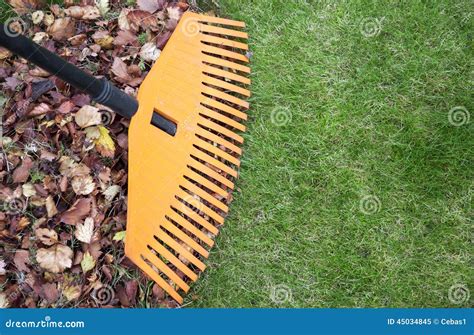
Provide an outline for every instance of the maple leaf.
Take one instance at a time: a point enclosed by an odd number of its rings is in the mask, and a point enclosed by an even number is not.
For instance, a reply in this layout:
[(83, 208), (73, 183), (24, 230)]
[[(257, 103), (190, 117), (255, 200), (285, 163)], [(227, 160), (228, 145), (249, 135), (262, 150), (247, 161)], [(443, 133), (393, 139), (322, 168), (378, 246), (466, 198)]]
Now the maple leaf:
[(91, 243), (94, 230), (94, 222), (92, 218), (88, 216), (83, 224), (78, 224), (76, 228), (75, 235), (76, 238), (80, 241), (86, 243)]
[(109, 134), (109, 132), (106, 128), (102, 126), (98, 126), (98, 129), (100, 133), (100, 137), (95, 141), (96, 149), (102, 156), (106, 157), (113, 158), (115, 153), (115, 145), (112, 139)]
[(47, 249), (43, 248), (38, 249), (36, 256), (36, 259), (38, 263), (42, 268), (54, 273), (58, 273), (63, 272), (65, 268), (70, 268), (72, 264), (72, 260), (73, 252), (70, 248), (61, 244), (57, 244)]
[(81, 267), (84, 273), (85, 273), (91, 270), (95, 267), (96, 263), (94, 259), (90, 253), (88, 252), (86, 252), (83, 256), (83, 258), (81, 262)]

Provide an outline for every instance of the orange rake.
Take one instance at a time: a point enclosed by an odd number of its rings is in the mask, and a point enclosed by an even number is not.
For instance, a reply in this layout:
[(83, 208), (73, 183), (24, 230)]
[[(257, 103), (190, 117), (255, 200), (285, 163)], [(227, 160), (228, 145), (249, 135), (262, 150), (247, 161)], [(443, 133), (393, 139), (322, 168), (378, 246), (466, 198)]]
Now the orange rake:
[(238, 133), (245, 131), (246, 110), (250, 107), (244, 99), (251, 94), (245, 87), (250, 84), (246, 44), (247, 34), (239, 29), (244, 28), (245, 23), (187, 12), (183, 16), (157, 62), (152, 68), (139, 90), (137, 102), (104, 80), (97, 80), (22, 36), (16, 36), (6, 25), (0, 35), (0, 44), (90, 94), (94, 100), (110, 107), (123, 116), (132, 118), (129, 130), (128, 215), (125, 254), (173, 298), (182, 304), (182, 292), (186, 293), (190, 288), (189, 283), (197, 280), (199, 273), (206, 268), (203, 259), (209, 257), (209, 251), (229, 209), (228, 205), (240, 162), (242, 138)]

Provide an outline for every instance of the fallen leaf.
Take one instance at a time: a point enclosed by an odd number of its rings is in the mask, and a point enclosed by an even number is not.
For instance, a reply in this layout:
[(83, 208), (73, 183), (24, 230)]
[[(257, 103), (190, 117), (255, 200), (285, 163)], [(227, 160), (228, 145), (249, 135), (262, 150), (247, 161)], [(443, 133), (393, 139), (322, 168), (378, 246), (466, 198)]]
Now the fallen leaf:
[(94, 259), (89, 252), (86, 252), (83, 256), (83, 258), (81, 262), (81, 267), (84, 273), (86, 273), (94, 268), (96, 263)]
[(118, 23), (119, 29), (124, 30), (129, 30), (131, 29), (127, 16), (131, 9), (123, 8), (120, 13), (118, 19)]
[(69, 38), (73, 36), (74, 36), (75, 30), (75, 22), (72, 18), (68, 17), (63, 17), (65, 18), (57, 18), (52, 25), (48, 28), (47, 32), (52, 36), (54, 40), (58, 41)]
[(96, 7), (97, 7), (100, 13), (103, 17), (110, 11), (110, 7), (109, 0), (95, 0)]
[(62, 156), (59, 161), (60, 163), (59, 172), (64, 176), (70, 178), (77, 176), (85, 176), (89, 175), (90, 171), (89, 167), (82, 163), (77, 163), (71, 158), (67, 156)]
[(81, 287), (79, 286), (67, 286), (63, 289), (62, 294), (66, 299), (68, 301), (70, 301), (75, 300), (79, 298), (81, 294)]
[(182, 13), (179, 9), (178, 7), (168, 7), (167, 9), (167, 13), (170, 20), (174, 20), (179, 21), (181, 17)]
[(56, 232), (54, 230), (45, 228), (37, 228), (35, 232), (36, 237), (44, 244), (48, 246), (52, 246), (58, 242), (58, 236)]
[(160, 4), (158, 0), (137, 0), (137, 4), (140, 10), (146, 11), (150, 13), (154, 13), (157, 11), (162, 9), (162, 4)]
[(67, 224), (74, 225), (80, 222), (89, 214), (91, 207), (90, 199), (83, 198), (77, 200), (66, 212), (62, 213), (60, 217), (60, 221)]
[(112, 185), (108, 187), (103, 193), (104, 196), (107, 201), (110, 202), (116, 197), (119, 192), (120, 192), (121, 188), (119, 185)]
[(131, 76), (129, 75), (127, 70), (127, 66), (123, 60), (118, 57), (115, 57), (111, 69), (112, 73), (117, 77), (118, 81), (125, 83), (131, 80)]
[(143, 45), (140, 51), (140, 56), (143, 60), (148, 62), (152, 62), (157, 60), (161, 53), (161, 51), (159, 50), (154, 42), (150, 42)]
[(38, 8), (40, 4), (40, 1), (36, 0), (8, 0), (8, 3), (12, 6), (16, 13), (20, 14), (24, 14), (30, 11)]
[(52, 196), (51, 195), (46, 198), (45, 205), (47, 212), (48, 218), (50, 218), (54, 216), (58, 213), (58, 211)]
[(41, 23), (43, 21), (44, 17), (44, 12), (40, 10), (38, 11), (36, 11), (31, 14), (33, 24), (37, 25)]
[(82, 128), (85, 128), (90, 126), (97, 125), (101, 124), (101, 115), (98, 108), (89, 105), (85, 105), (78, 110), (75, 115), (75, 120), (76, 124)]
[(106, 157), (113, 158), (115, 153), (115, 145), (112, 139), (109, 134), (109, 132), (106, 128), (102, 126), (98, 126), (99, 131), (100, 133), (100, 137), (95, 141), (96, 149), (102, 156)]
[(33, 166), (33, 162), (32, 161), (29, 157), (25, 157), (22, 162), (22, 163), (19, 167), (14, 170), (13, 175), (13, 182), (16, 183), (25, 183), (28, 178), (31, 170)]
[(114, 241), (125, 241), (126, 235), (126, 231), (119, 231), (121, 232), (116, 232), (113, 238)]
[(90, 176), (76, 176), (72, 179), (71, 184), (74, 191), (77, 195), (88, 195), (92, 193), (95, 188), (95, 184), (92, 177)]
[(116, 45), (121, 45), (121, 46), (134, 43), (136, 40), (137, 42), (137, 36), (129, 31), (130, 30), (120, 30), (114, 40), (113, 44)]
[(158, 28), (158, 23), (156, 15), (150, 15), (150, 13), (146, 11), (140, 10), (131, 10), (127, 15), (127, 19), (131, 30), (138, 32), (140, 26), (144, 30)]
[(86, 218), (83, 224), (79, 224), (76, 226), (75, 237), (80, 241), (88, 244), (91, 243), (93, 235), (94, 229), (94, 223), (93, 218), (89, 217), (87, 218)]
[(15, 252), (14, 261), (14, 263), (18, 271), (23, 272), (29, 272), (29, 268), (28, 268), (27, 264), (29, 264), (29, 254), (27, 250), (24, 250), (20, 249)]
[(47, 249), (41, 248), (37, 251), (36, 258), (39, 265), (44, 269), (54, 273), (58, 273), (63, 272), (65, 268), (70, 268), (72, 264), (72, 260), (73, 252), (70, 248), (61, 244), (57, 244)]
[(57, 284), (55, 283), (46, 283), (42, 285), (41, 289), (40, 296), (45, 299), (50, 303), (56, 302), (59, 296), (59, 293), (57, 289)]
[(37, 194), (36, 190), (33, 184), (31, 183), (26, 183), (22, 185), (22, 190), (23, 196), (28, 197), (26, 198), (31, 197)]
[(20, 231), (24, 229), (28, 226), (29, 226), (31, 222), (28, 217), (23, 217), (18, 221), (17, 226), (17, 231)]
[(6, 295), (4, 292), (0, 292), (0, 308), (7, 308), (9, 307), (9, 303)]
[(93, 40), (101, 47), (105, 49), (110, 49), (113, 47), (113, 43), (114, 39), (107, 31), (98, 31), (92, 35)]
[(6, 273), (6, 268), (5, 270), (6, 264), (7, 263), (3, 262), (5, 261), (0, 259), (0, 275), (5, 275)]

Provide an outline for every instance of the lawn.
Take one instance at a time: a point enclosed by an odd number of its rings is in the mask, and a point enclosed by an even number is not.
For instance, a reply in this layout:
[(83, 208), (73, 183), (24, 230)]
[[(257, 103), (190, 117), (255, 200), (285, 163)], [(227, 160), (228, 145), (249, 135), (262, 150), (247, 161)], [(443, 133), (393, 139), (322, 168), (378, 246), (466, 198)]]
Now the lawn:
[(252, 54), (252, 97), (240, 176), (229, 215), (207, 262), (208, 268), (190, 291), (184, 306), (194, 307), (470, 307), (469, 292), (474, 286), (472, 264), (472, 211), (474, 151), (473, 128), (474, 109), (473, 26), (472, 1), (393, 2), (389, 1), (293, 1), (209, 0), (202, 7), (213, 7), (219, 15), (247, 22)]
[(400, 307), (469, 306), (469, 300), (457, 301), (448, 297), (450, 286), (459, 285), (472, 290), (474, 274), (472, 267), (473, 126), (460, 116), (470, 117), (473, 111), (473, 22), (471, 1), (396, 2), (344, 1), (333, 2), (299, 1), (229, 1), (220, 1), (220, 14), (247, 22), (251, 39), (253, 80), (250, 119), (237, 193), (228, 219), (208, 262), (209, 267), (191, 293), (192, 307)]

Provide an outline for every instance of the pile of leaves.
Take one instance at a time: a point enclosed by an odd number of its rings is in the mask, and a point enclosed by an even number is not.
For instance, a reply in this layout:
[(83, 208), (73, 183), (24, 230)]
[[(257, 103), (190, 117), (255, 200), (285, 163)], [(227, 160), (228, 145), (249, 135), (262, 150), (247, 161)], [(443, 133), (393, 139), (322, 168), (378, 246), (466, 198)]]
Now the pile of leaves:
[[(123, 254), (126, 221), (127, 137), (129, 121), (116, 115), (105, 107), (92, 102), (88, 96), (55, 77), (0, 48), (0, 108), (3, 112), (2, 139), (0, 157), (0, 283), (0, 307), (71, 307), (130, 306), (149, 307), (160, 306), (175, 307), (175, 303), (156, 285), (143, 275)], [(138, 87), (170, 37), (184, 11), (193, 9), (193, 4), (186, 1), (140, 0), (136, 3), (104, 0), (82, 0), (78, 5), (70, 0), (61, 5), (42, 6), (37, 0), (10, 0), (17, 17), (9, 21), (10, 26), (22, 31), (40, 45), (61, 56), (94, 76), (104, 76), (130, 95), (136, 95)]]

